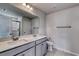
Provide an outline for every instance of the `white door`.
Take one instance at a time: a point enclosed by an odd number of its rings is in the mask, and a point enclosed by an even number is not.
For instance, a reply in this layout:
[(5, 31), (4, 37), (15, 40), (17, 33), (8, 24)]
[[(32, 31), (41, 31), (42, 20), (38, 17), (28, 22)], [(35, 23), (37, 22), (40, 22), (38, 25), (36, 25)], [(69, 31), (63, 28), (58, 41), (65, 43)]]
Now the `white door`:
[(31, 20), (27, 18), (23, 18), (22, 23), (22, 34), (24, 35), (31, 34)]
[(39, 28), (40, 24), (39, 26), (40, 22), (39, 18), (35, 18), (33, 19), (32, 20), (32, 33), (35, 34), (39, 33)]

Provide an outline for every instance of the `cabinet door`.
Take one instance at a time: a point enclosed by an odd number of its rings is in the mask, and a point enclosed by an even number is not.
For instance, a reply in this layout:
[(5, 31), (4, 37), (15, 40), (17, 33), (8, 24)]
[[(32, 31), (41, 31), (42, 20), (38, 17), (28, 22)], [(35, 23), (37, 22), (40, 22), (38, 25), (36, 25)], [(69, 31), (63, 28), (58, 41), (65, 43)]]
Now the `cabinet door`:
[(35, 47), (34, 47), (32, 48), (31, 48), (28, 50), (16, 56), (35, 56)]
[(43, 42), (41, 48), (42, 48), (41, 53), (42, 51), (42, 55), (46, 55), (45, 54), (47, 51), (47, 43), (45, 42)]
[(42, 52), (41, 54), (42, 50), (41, 52), (41, 46), (43, 45), (40, 44), (36, 46), (36, 56), (42, 56)]

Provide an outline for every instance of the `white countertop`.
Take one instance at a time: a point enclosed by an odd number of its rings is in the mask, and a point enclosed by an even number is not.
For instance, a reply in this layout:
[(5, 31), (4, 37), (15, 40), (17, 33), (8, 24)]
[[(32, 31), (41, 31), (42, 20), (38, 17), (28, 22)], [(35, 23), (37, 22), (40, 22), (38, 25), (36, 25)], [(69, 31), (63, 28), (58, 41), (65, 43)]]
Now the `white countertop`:
[(38, 35), (35, 37), (32, 36), (34, 35), (23, 35), (25, 36), (20, 36), (19, 40), (15, 41), (11, 40), (0, 42), (0, 52), (13, 48), (24, 44), (38, 40), (47, 36), (42, 35)]

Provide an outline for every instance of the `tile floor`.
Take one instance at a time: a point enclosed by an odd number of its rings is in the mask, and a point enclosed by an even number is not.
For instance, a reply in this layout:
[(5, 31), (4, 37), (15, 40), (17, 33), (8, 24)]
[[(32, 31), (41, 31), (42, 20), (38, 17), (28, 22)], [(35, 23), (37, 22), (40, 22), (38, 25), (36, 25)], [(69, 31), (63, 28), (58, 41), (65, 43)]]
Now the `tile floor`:
[(53, 51), (52, 52), (48, 52), (46, 56), (74, 56), (76, 55), (70, 54), (62, 51), (56, 50), (58, 49), (53, 49)]

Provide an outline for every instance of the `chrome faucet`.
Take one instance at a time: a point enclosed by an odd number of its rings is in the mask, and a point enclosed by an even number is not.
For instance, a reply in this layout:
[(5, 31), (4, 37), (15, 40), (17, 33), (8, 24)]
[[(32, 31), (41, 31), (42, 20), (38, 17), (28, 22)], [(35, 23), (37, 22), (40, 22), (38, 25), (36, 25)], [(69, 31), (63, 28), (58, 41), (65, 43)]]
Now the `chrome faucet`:
[(14, 41), (15, 41), (19, 39), (19, 37), (14, 35), (14, 33), (10, 33), (11, 37), (13, 40)]

